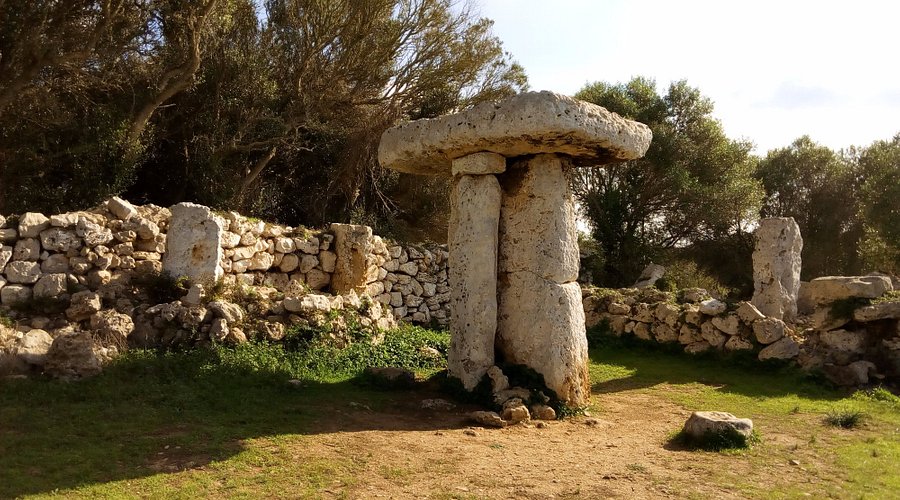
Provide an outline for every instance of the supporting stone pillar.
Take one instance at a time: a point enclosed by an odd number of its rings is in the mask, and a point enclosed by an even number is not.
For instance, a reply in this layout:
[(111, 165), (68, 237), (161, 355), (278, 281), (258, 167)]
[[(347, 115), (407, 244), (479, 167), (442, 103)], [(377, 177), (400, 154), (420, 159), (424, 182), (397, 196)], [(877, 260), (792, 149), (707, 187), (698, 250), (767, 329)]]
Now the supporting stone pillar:
[(516, 163), (502, 178), (503, 196), (501, 211), (499, 251), (499, 313), (497, 347), (506, 362), (526, 365), (544, 376), (547, 387), (556, 392), (558, 397), (572, 405), (586, 404), (590, 392), (587, 342), (580, 286), (577, 282), (579, 262), (574, 202), (567, 178), (567, 161), (555, 154), (542, 154)]
[(793, 218), (770, 218), (762, 219), (756, 233), (756, 244), (753, 256), (754, 295), (751, 301), (764, 315), (792, 322), (797, 317), (797, 301), (800, 287), (801, 255), (803, 243), (799, 228)]
[(495, 175), (457, 175), (463, 173), (483, 174), (487, 172), (502, 172), (505, 168), (505, 157), (491, 153), (477, 153), (453, 161), (453, 170), (456, 175), (452, 181), (451, 210), (448, 235), (449, 251), (449, 278), (451, 298), (451, 343), (448, 355), (448, 370), (450, 375), (460, 380), (467, 390), (472, 390), (494, 363), (494, 347), (497, 324), (497, 274), (498, 232), (502, 191)]
[(193, 281), (219, 280), (224, 274), (221, 264), (223, 253), (221, 239), (224, 232), (225, 222), (223, 218), (213, 214), (209, 207), (191, 203), (180, 203), (171, 207), (172, 216), (166, 239), (166, 251), (163, 257), (163, 272), (175, 277), (185, 276)]

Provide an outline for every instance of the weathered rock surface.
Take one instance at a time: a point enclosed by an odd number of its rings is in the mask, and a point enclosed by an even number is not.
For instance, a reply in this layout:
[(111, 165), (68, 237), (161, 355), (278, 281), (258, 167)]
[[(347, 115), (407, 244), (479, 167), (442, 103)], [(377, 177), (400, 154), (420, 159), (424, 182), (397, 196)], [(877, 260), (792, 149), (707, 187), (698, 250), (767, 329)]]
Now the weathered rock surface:
[(884, 302), (856, 309), (853, 314), (854, 321), (865, 322), (876, 321), (886, 319), (896, 319), (900, 318), (900, 302)]
[(566, 171), (567, 166), (564, 159), (551, 155), (539, 155), (526, 161), (520, 161), (513, 164), (501, 180), (503, 191), (500, 226), (499, 273), (530, 272), (550, 281), (561, 283), (573, 282), (577, 280), (580, 261), (575, 220), (575, 207)]
[(652, 134), (646, 125), (625, 119), (599, 106), (545, 91), (520, 94), (496, 103), (485, 103), (463, 112), (432, 119), (409, 122), (389, 129), (383, 134), (379, 149), (379, 161), (384, 167), (404, 172), (422, 174), (451, 174), (451, 160), (471, 154), (488, 151), (511, 157), (542, 153), (557, 153), (571, 156), (578, 164), (601, 164), (613, 161), (639, 158), (647, 151)]
[(775, 318), (764, 318), (753, 323), (753, 331), (757, 341), (762, 344), (771, 344), (784, 337), (786, 326), (784, 322)]
[(756, 233), (756, 244), (753, 256), (754, 294), (751, 302), (763, 315), (792, 322), (797, 316), (797, 300), (800, 286), (801, 254), (803, 243), (798, 226), (793, 218), (767, 218), (761, 220)]
[(665, 267), (660, 265), (652, 263), (645, 267), (638, 279), (632, 287), (633, 288), (641, 289), (653, 286), (657, 281), (663, 277), (666, 271)]
[(42, 366), (46, 363), (47, 354), (53, 342), (53, 339), (48, 332), (40, 329), (32, 329), (24, 334), (16, 348), (16, 355), (22, 360), (33, 365)]
[(799, 353), (799, 346), (796, 341), (789, 337), (784, 337), (779, 340), (769, 345), (760, 351), (757, 358), (762, 361), (770, 359), (786, 360), (796, 357)]
[(215, 281), (221, 278), (224, 272), (220, 264), (223, 250), (220, 243), (222, 235), (225, 230), (225, 220), (213, 214), (208, 207), (191, 203), (181, 203), (171, 207), (172, 218), (169, 227), (166, 240), (166, 250), (163, 260), (163, 271), (172, 276), (185, 276), (194, 281)]
[(723, 313), (727, 310), (727, 304), (723, 302), (716, 299), (709, 299), (702, 301), (699, 305), (699, 312), (706, 315), (714, 316)]
[(587, 344), (580, 288), (577, 283), (560, 284), (548, 281), (527, 272), (501, 274), (499, 286), (499, 323), (497, 345), (507, 362), (526, 365), (543, 375), (547, 387), (555, 392), (559, 398), (573, 405), (584, 404), (589, 396), (590, 384), (587, 365)]
[(506, 168), (506, 158), (496, 153), (486, 152), (480, 152), (452, 159), (452, 173), (454, 176), (461, 175), (475, 175), (496, 174), (503, 173)]
[(469, 418), (476, 423), (482, 426), (487, 427), (503, 428), (507, 426), (507, 422), (503, 420), (498, 413), (491, 411), (476, 411), (469, 414)]
[(827, 276), (813, 279), (802, 284), (800, 308), (803, 312), (809, 313), (817, 306), (830, 304), (835, 301), (852, 298), (867, 298), (872, 299), (881, 297), (887, 292), (893, 290), (891, 278), (883, 276)]
[(48, 352), (44, 368), (45, 373), (64, 380), (73, 380), (96, 375), (101, 372), (101, 359), (95, 352), (91, 335), (87, 332), (76, 332), (59, 336), (53, 342)]
[(366, 257), (372, 252), (373, 242), (373, 236), (371, 228), (365, 226), (346, 224), (332, 224), (331, 229), (335, 236), (334, 244), (336, 256), (335, 270), (331, 280), (332, 290), (337, 294), (344, 294), (353, 291), (357, 293), (364, 293), (369, 282), (369, 262)]
[(448, 354), (448, 368), (450, 375), (459, 379), (467, 390), (472, 390), (494, 363), (494, 346), (497, 327), (497, 276), (498, 238), (501, 198), (501, 190), (496, 177), (489, 175), (470, 176), (464, 175), (455, 180), (451, 196), (451, 214), (448, 233), (449, 255), (449, 274), (451, 309), (451, 345)]
[(711, 435), (726, 435), (732, 433), (738, 434), (748, 439), (752, 435), (753, 427), (753, 423), (750, 419), (744, 418), (739, 418), (730, 413), (714, 411), (701, 411), (697, 412), (693, 412), (684, 425), (683, 432), (695, 439), (701, 440)]

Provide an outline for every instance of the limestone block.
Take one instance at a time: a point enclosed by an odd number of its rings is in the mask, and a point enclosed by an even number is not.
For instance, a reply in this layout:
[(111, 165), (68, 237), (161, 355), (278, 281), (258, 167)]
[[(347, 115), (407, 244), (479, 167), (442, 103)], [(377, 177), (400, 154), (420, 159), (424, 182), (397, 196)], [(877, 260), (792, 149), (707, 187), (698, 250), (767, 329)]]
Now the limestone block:
[(7, 280), (11, 283), (22, 284), (33, 284), (37, 282), (41, 275), (40, 264), (36, 262), (24, 261), (14, 261), (7, 264), (5, 271)]
[(20, 217), (18, 232), (20, 238), (37, 238), (42, 231), (50, 226), (50, 221), (47, 217), (40, 213), (27, 212)]
[(70, 306), (66, 311), (67, 318), (72, 321), (81, 321), (89, 319), (95, 313), (100, 311), (102, 306), (101, 298), (99, 294), (89, 291), (82, 291), (72, 295)]
[[(372, 252), (373, 244), (373, 238), (372, 229), (368, 226), (345, 224), (331, 224), (331, 230), (335, 236), (334, 244), (336, 256), (335, 270), (331, 279), (332, 291), (336, 294), (344, 294), (354, 291), (358, 293), (363, 293), (369, 281), (367, 277), (369, 265), (366, 258)], [(304, 250), (298, 241), (298, 249)], [(309, 253), (318, 252), (318, 245), (314, 251)]]
[(861, 333), (840, 329), (838, 330), (826, 331), (820, 333), (820, 340), (822, 344), (836, 350), (851, 353), (859, 353), (863, 352), (865, 345), (866, 337), (865, 333)]
[(828, 276), (814, 279), (802, 284), (802, 290), (800, 307), (805, 312), (809, 312), (817, 306), (829, 304), (835, 301), (851, 298), (867, 298), (872, 299), (881, 297), (887, 292), (893, 290), (891, 278), (883, 276)]
[(257, 252), (250, 260), (249, 270), (265, 271), (271, 268), (273, 264), (274, 259), (274, 255), (264, 252)]
[(16, 353), (17, 357), (30, 364), (41, 366), (45, 364), (48, 351), (53, 343), (53, 339), (48, 332), (41, 329), (32, 329), (24, 334), (24, 335), (19, 341), (16, 347)]
[(17, 241), (13, 251), (13, 255), (12, 259), (15, 261), (35, 261), (39, 260), (41, 250), (40, 241), (36, 238), (24, 238)]
[(775, 318), (764, 318), (753, 323), (753, 331), (757, 341), (762, 344), (770, 344), (784, 337), (786, 327), (784, 322)]
[(5, 267), (12, 258), (14, 250), (12, 246), (0, 246), (0, 273), (4, 272)]
[(222, 232), (221, 242), (221, 246), (225, 249), (229, 249), (237, 247), (240, 243), (241, 238), (238, 234), (228, 231)]
[(118, 197), (114, 197), (107, 201), (107, 210), (119, 219), (122, 220), (127, 220), (132, 217), (137, 215), (137, 210), (131, 203)]
[(658, 342), (663, 343), (674, 342), (678, 340), (679, 336), (679, 332), (670, 325), (663, 323), (654, 323), (651, 328), (655, 338)]
[(733, 336), (728, 339), (724, 345), (725, 350), (730, 351), (749, 350), (753, 350), (753, 344), (747, 340), (739, 336)]
[(91, 247), (95, 247), (99, 245), (105, 245), (111, 242), (114, 238), (111, 231), (102, 225), (92, 222), (86, 217), (79, 217), (76, 227), (76, 234), (83, 239), (86, 246)]
[(719, 330), (729, 335), (737, 335), (740, 324), (738, 316), (735, 314), (728, 314), (728, 315), (713, 317), (710, 322)]
[(799, 355), (799, 345), (791, 337), (783, 337), (783, 338), (769, 345), (760, 351), (757, 358), (762, 361), (769, 359), (777, 359), (784, 360), (793, 358)]
[[(313, 236), (302, 238), (294, 238), (294, 242), (296, 249), (304, 253), (313, 255), (318, 253), (320, 248), (320, 243), (318, 237)], [(364, 225), (359, 227), (365, 227)]]
[(764, 315), (792, 322), (797, 316), (797, 302), (800, 286), (801, 254), (803, 243), (799, 228), (793, 218), (768, 218), (762, 219), (755, 234), (756, 244), (753, 255), (754, 293), (751, 303)]
[(65, 274), (59, 273), (55, 273), (53, 274), (45, 274), (37, 281), (34, 287), (33, 292), (34, 297), (56, 297), (67, 291), (67, 278)]
[(82, 241), (73, 230), (58, 228), (54, 227), (43, 231), (40, 234), (41, 244), (45, 250), (57, 252), (67, 252), (80, 249), (82, 245)]
[(335, 271), (336, 259), (336, 254), (330, 251), (321, 251), (318, 257), (320, 262), (320, 266), (322, 270), (329, 273), (333, 273)]
[(718, 349), (722, 349), (728, 338), (728, 336), (721, 332), (710, 320), (701, 324), (701, 337), (712, 346)]
[(666, 271), (665, 267), (660, 265), (652, 263), (645, 267), (638, 279), (632, 287), (632, 288), (641, 289), (653, 286), (657, 281), (663, 277)]
[(727, 309), (727, 305), (723, 302), (716, 299), (708, 299), (703, 301), (699, 305), (699, 309), (700, 313), (711, 316), (713, 316), (724, 313)]
[(565, 160), (553, 155), (539, 155), (526, 161), (515, 162), (501, 179), (503, 194), (500, 223), (499, 271), (503, 273), (526, 272), (537, 273), (540, 277), (556, 283), (574, 282), (577, 278), (580, 262), (575, 221), (575, 207), (565, 168)]
[[(501, 189), (496, 177), (489, 175), (470, 176), (464, 175), (454, 180), (451, 195), (451, 214), (448, 233), (450, 267), (449, 271), (451, 311), (451, 345), (448, 354), (448, 365), (449, 373), (460, 380), (466, 389), (473, 390), (489, 368), (494, 365), (494, 348), (497, 325), (497, 266), (499, 222), (501, 206)], [(412, 261), (399, 266), (401, 270)]]
[(526, 365), (544, 376), (547, 387), (555, 392), (560, 399), (572, 405), (585, 404), (589, 398), (590, 385), (587, 362), (588, 356), (580, 287), (577, 282), (561, 284), (549, 281), (529, 272), (501, 274), (499, 285), (499, 322), (497, 346), (507, 362)]
[(745, 438), (749, 438), (752, 434), (753, 427), (753, 423), (750, 419), (744, 418), (738, 418), (732, 414), (724, 412), (712, 411), (694, 411), (684, 425), (683, 432), (697, 440), (709, 439), (709, 435), (727, 435), (730, 433), (735, 433), (739, 434)]
[(88, 377), (101, 373), (101, 361), (94, 350), (92, 338), (90, 332), (77, 332), (63, 335), (56, 338), (48, 351), (44, 368), (45, 373), (55, 377), (67, 380)]
[(480, 152), (453, 159), (451, 163), (451, 167), (452, 175), (474, 175), (497, 174), (503, 173), (506, 169), (506, 158), (496, 153), (484, 152)]
[(166, 241), (166, 249), (162, 264), (164, 272), (172, 276), (185, 276), (194, 281), (209, 280), (216, 281), (222, 277), (224, 272), (220, 264), (222, 258), (221, 237), (224, 231), (225, 220), (213, 214), (208, 207), (190, 203), (181, 203), (171, 207), (172, 217), (169, 226)]
[(0, 301), (3, 305), (10, 306), (26, 302), (32, 298), (32, 291), (31, 287), (22, 285), (8, 284), (0, 288)]
[(332, 275), (319, 270), (320, 269), (314, 269), (306, 274), (306, 282), (310, 289), (315, 290), (324, 290), (332, 281)]
[(876, 321), (886, 319), (896, 319), (900, 318), (900, 302), (884, 302), (856, 309), (853, 314), (853, 319), (860, 322)]
[(304, 254), (300, 260), (299, 268), (299, 272), (306, 274), (307, 273), (318, 266), (319, 262), (317, 256)]
[(625, 119), (599, 106), (545, 91), (519, 94), (496, 103), (485, 103), (462, 112), (433, 119), (412, 121), (387, 130), (382, 137), (379, 149), (379, 160), (383, 167), (409, 173), (450, 175), (452, 171), (451, 160), (480, 152), (492, 152), (511, 157), (542, 153), (558, 153), (572, 157), (579, 164), (602, 164), (612, 161), (632, 159), (642, 156), (649, 146), (652, 133), (645, 125)]
[(765, 315), (760, 312), (754, 305), (749, 302), (740, 302), (735, 312), (740, 319), (745, 323), (749, 325), (753, 323), (754, 321), (765, 318)]
[(49, 219), (52, 227), (68, 228), (73, 227), (76, 225), (81, 214), (80, 212), (69, 212), (63, 214), (51, 215)]
[(280, 263), (279, 268), (282, 272), (288, 273), (292, 272), (298, 268), (300, 260), (296, 254), (285, 254)]

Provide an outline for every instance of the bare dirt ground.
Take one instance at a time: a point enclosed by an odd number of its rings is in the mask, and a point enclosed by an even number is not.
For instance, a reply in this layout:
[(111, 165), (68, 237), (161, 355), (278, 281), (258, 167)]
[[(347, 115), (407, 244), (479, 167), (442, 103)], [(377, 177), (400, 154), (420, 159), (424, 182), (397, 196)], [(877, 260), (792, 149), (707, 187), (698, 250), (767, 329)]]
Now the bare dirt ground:
[(679, 429), (690, 412), (653, 395), (628, 392), (605, 394), (598, 402), (603, 408), (591, 416), (550, 422), (523, 424), (503, 429), (472, 428), (465, 420), (466, 407), (447, 411), (422, 410), (414, 406), (421, 398), (379, 412), (352, 406), (316, 423), (316, 433), (305, 438), (303, 456), (336, 461), (351, 458), (357, 464), (352, 485), (338, 481), (321, 491), (322, 495), (356, 498), (506, 498), (538, 499), (561, 498), (742, 498), (709, 478), (714, 471), (726, 469), (736, 477), (759, 475), (761, 479), (772, 471), (754, 470), (746, 456), (677, 450), (667, 443), (673, 431)]

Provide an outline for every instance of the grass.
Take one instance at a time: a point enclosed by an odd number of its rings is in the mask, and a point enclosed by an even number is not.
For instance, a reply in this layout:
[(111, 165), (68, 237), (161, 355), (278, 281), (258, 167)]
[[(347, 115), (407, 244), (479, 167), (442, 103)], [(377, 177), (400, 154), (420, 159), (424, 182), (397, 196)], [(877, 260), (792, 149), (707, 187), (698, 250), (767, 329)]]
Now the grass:
[[(900, 454), (900, 398), (881, 388), (851, 393), (836, 390), (811, 377), (784, 365), (749, 365), (742, 358), (690, 357), (684, 354), (609, 341), (595, 332), (590, 365), (593, 393), (599, 396), (602, 411), (603, 394), (616, 392), (645, 393), (677, 404), (690, 411), (703, 410), (723, 411), (752, 419), (759, 441), (749, 448), (736, 451), (740, 460), (757, 470), (775, 467), (796, 458), (812, 464), (807, 474), (814, 478), (800, 484), (795, 475), (785, 475), (776, 468), (771, 471), (772, 479), (765, 484), (743, 477), (738, 471), (708, 470), (709, 481), (732, 485), (735, 493), (750, 498), (797, 498), (806, 496), (848, 498), (900, 498), (900, 474), (896, 467)], [(844, 427), (833, 427), (824, 421), (828, 415), (843, 412), (865, 415), (865, 425), (848, 432)]]
[[(350, 419), (341, 416), (353, 412), (386, 411), (409, 394), (373, 390), (354, 382), (366, 365), (405, 367), (426, 376), (441, 369), (441, 360), (424, 360), (416, 353), (425, 345), (446, 353), (448, 334), (406, 327), (387, 336), (380, 346), (358, 341), (342, 351), (311, 341), (294, 350), (266, 343), (183, 352), (131, 351), (93, 379), (69, 384), (40, 379), (0, 381), (0, 496), (129, 497), (359, 497), (360, 478), (377, 449), (325, 454), (309, 452), (312, 443), (340, 445), (342, 433), (373, 430), (366, 418)], [(595, 345), (591, 353), (594, 413), (603, 414), (604, 395), (621, 392), (676, 404), (685, 410), (718, 410), (753, 419), (761, 440), (751, 447), (724, 455), (732, 466), (706, 465), (705, 452), (671, 448), (673, 459), (691, 463), (706, 484), (712, 482), (733, 495), (756, 498), (832, 497), (892, 498), (900, 489), (900, 398), (879, 388), (847, 395), (782, 366), (758, 365), (751, 370), (724, 360), (691, 357), (626, 345)], [(855, 411), (867, 414), (865, 425), (850, 431), (823, 423), (826, 414), (837, 411)], [(394, 467), (379, 469), (380, 475), (400, 483), (413, 479), (414, 472)], [(672, 484), (672, 489), (686, 498), (696, 493), (691, 484)], [(808, 470), (780, 468), (796, 457)], [(766, 482), (744, 472), (765, 471)], [(404, 430), (400, 421), (388, 431)], [(287, 381), (300, 378), (299, 386)]]

